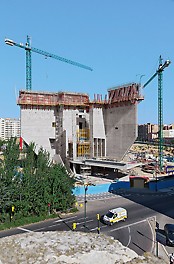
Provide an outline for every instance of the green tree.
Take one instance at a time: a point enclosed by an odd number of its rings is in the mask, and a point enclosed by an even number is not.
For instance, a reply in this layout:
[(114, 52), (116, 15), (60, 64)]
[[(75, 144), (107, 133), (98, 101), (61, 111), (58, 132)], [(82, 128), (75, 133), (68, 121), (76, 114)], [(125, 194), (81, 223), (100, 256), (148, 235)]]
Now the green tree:
[(0, 150), (4, 149), (3, 148), (3, 146), (5, 146), (6, 141), (1, 139), (0, 140)]
[(24, 214), (40, 215), (48, 212), (48, 204), (51, 204), (51, 210), (67, 211), (68, 208), (72, 207), (75, 201), (75, 198), (72, 193), (72, 189), (74, 186), (74, 180), (70, 178), (64, 167), (59, 164), (53, 164), (47, 151), (45, 151), (41, 147), (37, 155), (34, 154), (35, 150), (35, 145), (31, 144), (28, 149), (26, 158), (23, 165), (22, 190), (22, 200), (23, 210)]
[(16, 169), (18, 164), (19, 156), (19, 144), (17, 144), (16, 138), (11, 138), (6, 142), (4, 151), (3, 152), (3, 158), (0, 163), (0, 197), (1, 209), (2, 213), (5, 213), (11, 206), (14, 202), (17, 190), (15, 181), (16, 183), (15, 177)]
[[(65, 168), (58, 164), (53, 164), (48, 153), (44, 150), (41, 147), (37, 155), (35, 154), (36, 150), (35, 144), (31, 143), (26, 150), (25, 156), (19, 155), (19, 146), (16, 142), (16, 140), (11, 139), (7, 144), (4, 153), (4, 159), (0, 165), (0, 174), (1, 178), (0, 185), (0, 200), (2, 207), (14, 205), (16, 217), (23, 217), (31, 215), (43, 215), (48, 213), (48, 204), (51, 204), (51, 210), (64, 211), (73, 206), (75, 201), (75, 196), (71, 193), (74, 186), (74, 180), (71, 179)], [(17, 168), (18, 164), (20, 164), (21, 168)]]
[(49, 182), (48, 180), (50, 191), (50, 202), (52, 206), (52, 208), (57, 210), (58, 211), (65, 211), (69, 208), (72, 207), (75, 201), (75, 197), (72, 193), (72, 190), (74, 186), (74, 180), (71, 178), (70, 177), (68, 173), (64, 167), (58, 164), (53, 164), (51, 167), (49, 177)]

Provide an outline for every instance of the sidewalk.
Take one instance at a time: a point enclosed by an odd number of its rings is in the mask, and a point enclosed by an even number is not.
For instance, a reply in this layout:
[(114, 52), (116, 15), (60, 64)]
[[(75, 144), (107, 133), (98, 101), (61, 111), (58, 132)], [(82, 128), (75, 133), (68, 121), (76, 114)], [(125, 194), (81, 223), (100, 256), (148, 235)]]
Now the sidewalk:
[(168, 263), (169, 263), (169, 258), (168, 253), (163, 245), (158, 242), (158, 243), (157, 245), (156, 238), (156, 217), (150, 217), (148, 220), (150, 226), (151, 226), (153, 233), (153, 247), (152, 254), (154, 254), (154, 255), (163, 259)]
[(171, 188), (161, 189), (156, 191), (150, 190), (146, 188), (132, 188), (134, 187), (127, 189), (123, 189), (113, 190), (113, 192), (111, 193), (116, 194), (122, 194), (120, 193), (124, 194), (122, 193), (129, 194), (134, 193), (139, 194), (150, 195), (148, 194), (153, 195), (166, 194), (170, 193), (174, 193), (174, 190)]
[(168, 264), (169, 262), (169, 256), (164, 246), (165, 245), (163, 245), (159, 243), (158, 244), (158, 257), (160, 257), (164, 259)]

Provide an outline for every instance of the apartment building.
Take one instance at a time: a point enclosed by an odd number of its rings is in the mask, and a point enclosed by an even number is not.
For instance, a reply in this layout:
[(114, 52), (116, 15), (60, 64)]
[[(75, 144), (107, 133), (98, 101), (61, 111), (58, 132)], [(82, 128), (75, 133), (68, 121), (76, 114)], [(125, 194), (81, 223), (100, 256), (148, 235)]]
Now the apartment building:
[[(148, 123), (146, 124), (138, 125), (138, 136), (137, 140), (142, 141), (152, 141), (158, 138), (158, 131), (159, 129), (157, 124), (154, 124)], [(170, 141), (170, 139), (174, 138), (174, 124), (170, 124), (168, 125), (164, 125), (163, 128), (163, 135), (164, 141)]]
[(16, 137), (19, 138), (20, 136), (20, 119), (10, 118), (0, 118), (0, 139), (2, 140), (6, 140), (12, 137)]

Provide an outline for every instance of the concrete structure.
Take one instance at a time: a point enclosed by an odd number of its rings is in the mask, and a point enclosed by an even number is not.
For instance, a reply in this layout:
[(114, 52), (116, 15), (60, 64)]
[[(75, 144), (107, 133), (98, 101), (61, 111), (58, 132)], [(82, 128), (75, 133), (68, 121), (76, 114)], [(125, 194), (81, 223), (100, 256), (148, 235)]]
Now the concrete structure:
[(119, 162), (134, 142), (137, 137), (137, 106), (139, 101), (144, 100), (139, 92), (139, 84), (133, 83), (121, 86), (112, 88), (108, 90), (108, 98), (102, 99), (101, 95), (95, 96), (94, 100), (90, 101), (88, 94), (65, 92), (51, 93), (47, 92), (19, 91), (18, 105), (20, 106), (21, 118), (21, 136), (26, 143), (35, 142), (37, 146), (36, 153), (41, 146), (48, 151), (53, 159), (58, 161), (63, 160), (63, 162), (81, 160), (89, 158), (114, 160)]
[[(142, 141), (152, 141), (158, 139), (158, 125), (156, 124), (146, 123), (148, 124), (138, 125), (138, 136), (137, 140)], [(174, 136), (174, 124), (169, 124), (171, 125), (164, 125), (163, 128), (163, 134), (164, 142), (171, 142), (173, 140)]]
[(163, 130), (163, 137), (166, 138), (174, 138), (174, 129), (171, 129), (167, 130)]
[(16, 137), (19, 138), (20, 136), (20, 119), (4, 118), (0, 118), (0, 139), (2, 140), (6, 140), (12, 137)]
[(152, 141), (157, 138), (158, 138), (158, 125), (156, 124), (146, 123), (148, 124), (139, 125), (138, 128), (138, 140), (141, 141)]

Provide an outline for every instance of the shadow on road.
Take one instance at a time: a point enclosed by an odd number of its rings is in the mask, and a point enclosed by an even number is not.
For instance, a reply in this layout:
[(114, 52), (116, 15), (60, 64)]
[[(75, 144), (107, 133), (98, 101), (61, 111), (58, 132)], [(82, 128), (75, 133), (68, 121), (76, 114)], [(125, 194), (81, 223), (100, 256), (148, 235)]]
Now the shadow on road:
[(137, 230), (137, 233), (141, 235), (142, 236), (143, 236), (149, 240), (153, 242), (154, 242), (154, 240), (148, 237), (141, 232)]
[[(172, 207), (173, 209), (174, 195), (174, 194), (168, 193), (163, 193), (159, 191), (149, 192), (143, 192), (143, 190), (135, 191), (124, 189), (116, 191), (115, 190), (113, 194), (121, 196), (125, 198), (138, 204), (140, 204), (153, 210), (161, 214), (167, 215), (166, 216), (174, 219), (174, 210), (171, 210)], [(168, 207), (168, 211), (167, 209)]]
[(145, 253), (146, 251), (138, 245), (136, 243), (132, 242), (132, 244), (136, 246), (138, 248)]

